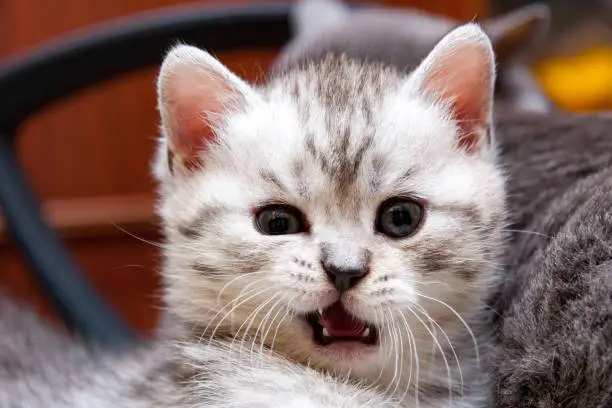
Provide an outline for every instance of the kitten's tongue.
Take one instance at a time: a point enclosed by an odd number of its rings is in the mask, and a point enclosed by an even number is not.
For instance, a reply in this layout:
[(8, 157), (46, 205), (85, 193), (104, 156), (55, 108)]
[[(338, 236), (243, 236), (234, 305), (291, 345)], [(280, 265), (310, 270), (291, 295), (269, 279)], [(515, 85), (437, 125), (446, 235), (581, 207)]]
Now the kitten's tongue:
[(327, 331), (327, 337), (361, 337), (366, 327), (365, 327), (364, 323), (358, 320), (347, 312), (340, 302), (336, 302), (331, 306), (324, 310), (319, 322)]

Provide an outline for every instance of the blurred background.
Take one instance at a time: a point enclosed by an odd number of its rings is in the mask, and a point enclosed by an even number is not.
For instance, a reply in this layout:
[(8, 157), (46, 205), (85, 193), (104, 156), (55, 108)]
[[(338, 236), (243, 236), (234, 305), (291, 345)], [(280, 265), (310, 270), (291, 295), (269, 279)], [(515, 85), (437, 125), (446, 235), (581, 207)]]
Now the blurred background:
[[(161, 240), (154, 211), (154, 184), (148, 173), (157, 131), (154, 85), (156, 69), (152, 68), (125, 76), (65, 100), (33, 116), (21, 130), (18, 145), (19, 155), (30, 181), (42, 203), (49, 223), (58, 231), (83, 271), (126, 320), (143, 332), (148, 332), (155, 326), (159, 313), (159, 281), (157, 273), (160, 263), (156, 243)], [(548, 95), (561, 108), (573, 111), (608, 110), (612, 105), (612, 6), (610, 0), (548, 1), (553, 11), (553, 30), (531, 68)], [(0, 0), (0, 60), (61, 35), (96, 23), (137, 12), (187, 3), (229, 4), (237, 1), (111, 0), (100, 2), (77, 0)], [(31, 303), (44, 315), (53, 318), (49, 305), (6, 232), (0, 215), (0, 289)], [(490, 1), (484, 0), (381, 0), (361, 2), (385, 6), (418, 8), (466, 21), (495, 15), (529, 3), (517, 0)], [(225, 64), (248, 80), (261, 80), (279, 50), (259, 50), (218, 55)]]

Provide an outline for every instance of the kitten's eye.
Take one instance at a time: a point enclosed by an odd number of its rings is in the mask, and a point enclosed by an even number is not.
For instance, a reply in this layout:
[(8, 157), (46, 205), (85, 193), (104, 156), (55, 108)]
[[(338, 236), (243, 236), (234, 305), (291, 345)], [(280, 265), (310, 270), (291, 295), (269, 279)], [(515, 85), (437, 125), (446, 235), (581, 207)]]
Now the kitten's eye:
[(397, 238), (405, 237), (413, 233), (419, 225), (423, 217), (423, 207), (416, 201), (408, 199), (399, 199), (395, 198), (386, 201), (380, 206), (376, 223), (376, 230), (390, 237)]
[(258, 212), (255, 219), (257, 227), (262, 234), (269, 235), (279, 235), (300, 233), (305, 231), (305, 229), (300, 211), (293, 207), (282, 205), (272, 205), (265, 207)]

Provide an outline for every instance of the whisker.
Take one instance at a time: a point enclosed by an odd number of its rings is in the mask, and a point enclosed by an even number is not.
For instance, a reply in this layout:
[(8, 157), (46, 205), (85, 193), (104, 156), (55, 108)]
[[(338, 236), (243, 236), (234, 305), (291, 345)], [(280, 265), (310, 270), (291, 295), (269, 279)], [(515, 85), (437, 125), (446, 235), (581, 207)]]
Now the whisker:
[[(397, 344), (399, 353), (399, 357), (396, 351), (396, 361), (399, 360), (399, 374), (392, 394), (395, 396), (400, 385), (403, 380), (404, 358), (404, 348), (403, 337), (401, 332), (395, 323), (395, 319), (393, 317), (391, 309), (388, 305), (387, 308), (388, 314), (390, 319), (393, 323), (393, 327), (395, 334), (397, 338)], [(397, 370), (397, 363), (396, 368)]]
[(112, 225), (119, 230), (133, 238), (137, 239), (139, 241), (155, 247), (157, 248), (161, 248), (161, 249), (165, 248), (165, 245), (161, 243), (157, 243), (152, 241), (147, 240), (132, 233), (128, 231), (114, 222), (111, 222)]
[[(376, 325), (380, 327), (380, 331), (379, 336), (381, 344), (380, 349), (383, 350), (386, 348), (384, 342), (383, 344), (384, 338), (383, 334), (384, 326), (384, 317), (383, 319), (379, 319), (378, 315), (378, 311), (375, 311), (375, 317)], [(381, 364), (381, 365), (378, 376), (377, 377), (372, 383), (373, 384), (377, 384), (380, 380), (382, 377), (384, 370), (384, 364)], [(383, 355), (384, 360), (387, 361), (388, 358), (390, 358), (390, 353), (387, 357)]]
[(445, 330), (438, 324), (436, 320), (431, 317), (424, 308), (419, 305), (414, 305), (417, 306), (417, 311), (419, 311), (434, 325), (440, 330), (446, 341), (450, 347), (453, 355), (456, 362), (459, 374), (460, 379), (461, 395), (464, 396), (464, 380), (463, 376), (462, 369), (456, 350), (451, 341)]
[(474, 346), (475, 355), (477, 361), (477, 365), (480, 369), (480, 354), (477, 341), (475, 336), (473, 332), (467, 323), (463, 318), (456, 310), (446, 303), (442, 301), (432, 297), (427, 296), (417, 292), (417, 296), (436, 302), (444, 306), (456, 316), (464, 326), (468, 332), (470, 336)]
[[(452, 286), (446, 282), (437, 281), (419, 282), (415, 281), (416, 284), (422, 284), (426, 283), (431, 284), (439, 284), (456, 293), (460, 292), (463, 293), (465, 289), (453, 286)], [(485, 308), (485, 309), (489, 310), (495, 314), (500, 317), (502, 316), (500, 312), (493, 308), (485, 302), (481, 300), (476, 300), (476, 302), (480, 304), (480, 306)]]
[[(235, 303), (229, 302), (215, 313), (215, 314), (209, 321), (202, 331), (200, 337), (199, 342), (201, 342), (203, 338), (208, 332), (211, 325), (216, 321), (217, 317), (223, 314), (222, 318), (217, 322), (212, 332), (209, 337), (209, 344), (213, 339), (217, 330), (224, 321), (231, 313), (234, 309), (233, 308), (224, 314), (222, 313), (227, 309)], [(249, 290), (245, 292), (246, 286), (238, 295), (235, 299), (239, 299), (245, 296), (249, 296), (255, 293), (258, 289)]]
[[(266, 322), (265, 316), (264, 319), (260, 320), (257, 326), (257, 328), (253, 336), (251, 336), (251, 347), (249, 348), (249, 352), (251, 364), (253, 367), (253, 357), (256, 353), (255, 352), (255, 347), (258, 341), (258, 335), (261, 328)], [(245, 334), (243, 336), (240, 345), (241, 350), (245, 340), (245, 338), (250, 330), (250, 328), (254, 322), (254, 320), (260, 313), (276, 296), (276, 294), (260, 306), (258, 311), (253, 316), (249, 325), (245, 330)], [(270, 309), (269, 312), (274, 309)], [(268, 314), (266, 312), (266, 317)], [(258, 354), (261, 355), (261, 353)]]
[[(280, 308), (280, 309), (275, 315), (269, 325), (263, 338), (260, 351), (263, 353), (264, 345), (265, 345), (265, 341), (273, 326), (277, 318), (283, 310), (289, 311), (289, 307), (285, 306)], [(290, 299), (289, 300), (286, 304), (290, 304), (294, 300), (297, 295), (296, 295)], [(282, 322), (282, 319), (278, 322), (279, 326)], [(280, 301), (282, 300), (282, 296), (279, 300)]]
[[(275, 293), (273, 296), (260, 303), (259, 305), (252, 310), (246, 318), (238, 329), (236, 333), (236, 337), (232, 341), (232, 345), (243, 328), (247, 322), (249, 322), (244, 331), (243, 335), (241, 339), (239, 351), (243, 349), (245, 339), (251, 327), (254, 322), (254, 320), (262, 309), (279, 294)], [(251, 340), (256, 342), (256, 339)]]
[(286, 307), (286, 311), (276, 327), (271, 344), (270, 349), (271, 350), (275, 349), (274, 348), (274, 344), (275, 344), (279, 328), (280, 328), (284, 320), (288, 317), (292, 318), (292, 310)]
[[(398, 375), (398, 349), (399, 345), (396, 342), (396, 333), (395, 328), (393, 324), (388, 324), (391, 340), (392, 346), (391, 350), (394, 351), (395, 356), (394, 361), (394, 368), (393, 377), (385, 389), (385, 393), (388, 393), (393, 384), (396, 380)], [(386, 316), (384, 309), (383, 312), (383, 316)]]
[[(412, 331), (403, 313), (398, 313), (401, 317), (408, 334), (410, 341), (412, 345), (412, 349), (414, 352), (414, 358), (416, 367), (415, 368), (415, 390), (414, 394), (415, 398), (415, 407), (418, 408), (419, 406), (419, 390), (420, 368), (420, 362), (416, 340)], [(409, 390), (409, 387), (406, 389)]]
[[(408, 379), (405, 386), (405, 389), (399, 401), (402, 402), (405, 400), (406, 396), (410, 391), (410, 387), (412, 382), (413, 366), (413, 346), (412, 339), (410, 335), (408, 335), (408, 348), (410, 360), (410, 364), (409, 368)], [(402, 312), (397, 308), (397, 313), (403, 316)], [(398, 331), (400, 334), (400, 338), (404, 338), (401, 335), (401, 331), (398, 326)], [(402, 360), (403, 358), (403, 353), (404, 347), (402, 341)]]
[(417, 315), (411, 307), (407, 308), (413, 315), (423, 326), (432, 338), (440, 352), (447, 372), (448, 383), (449, 399), (449, 404), (452, 400), (452, 377), (451, 373), (450, 366), (446, 357), (446, 354), (440, 343), (426, 323)]
[[(231, 302), (227, 305), (234, 305), (223, 317), (215, 327), (210, 337), (211, 341), (214, 337), (216, 332), (223, 321), (229, 316), (239, 307), (245, 303), (258, 296), (270, 290), (270, 288), (264, 288), (242, 300), (237, 304), (234, 302), (241, 298), (238, 296)], [(208, 328), (208, 326), (206, 326), (205, 333)], [(254, 293), (250, 291), (249, 293)]]
[(224, 291), (233, 283), (244, 277), (250, 277), (254, 275), (262, 274), (266, 273), (263, 271), (257, 271), (253, 272), (239, 275), (236, 277), (232, 279), (224, 285), (218, 293), (217, 296), (217, 305), (220, 305), (220, 299)]
[[(241, 289), (237, 296), (219, 309), (204, 329), (202, 335), (208, 332), (209, 327), (221, 313), (236, 302), (239, 299), (243, 296), (247, 296), (257, 290), (257, 289), (250, 290), (246, 291), (249, 287), (260, 282), (256, 280), (251, 282)], [(227, 316), (227, 313), (216, 326), (218, 327)], [(232, 309), (229, 313), (230, 313), (234, 310)], [(215, 333), (213, 330), (213, 335)]]
[(549, 235), (542, 233), (541, 233), (534, 231), (525, 230), (509, 229), (502, 229), (502, 232), (521, 233), (531, 235), (540, 236), (551, 239), (552, 237)]
[[(250, 352), (252, 356), (254, 352), (255, 340), (257, 340), (260, 330), (262, 331), (260, 337), (262, 337), (264, 333), (265, 327), (268, 323), (269, 319), (276, 308), (282, 300), (282, 296), (279, 296), (277, 301), (271, 306), (258, 326), (253, 338), (253, 340)], [(263, 346), (264, 348), (263, 338), (259, 339), (260, 343), (260, 353), (263, 353)], [(273, 299), (278, 295), (274, 295)]]

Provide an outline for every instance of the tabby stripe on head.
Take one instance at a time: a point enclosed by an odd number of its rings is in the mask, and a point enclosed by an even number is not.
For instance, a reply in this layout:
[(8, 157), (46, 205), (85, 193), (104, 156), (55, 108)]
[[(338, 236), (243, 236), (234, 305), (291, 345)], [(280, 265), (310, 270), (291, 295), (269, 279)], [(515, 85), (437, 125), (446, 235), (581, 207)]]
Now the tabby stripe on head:
[(267, 182), (273, 185), (277, 188), (282, 191), (285, 191), (286, 189), (285, 187), (277, 176), (271, 172), (266, 170), (261, 170), (259, 174), (262, 179), (266, 182)]
[(466, 259), (462, 257), (453, 241), (449, 240), (439, 241), (425, 240), (414, 244), (409, 244), (403, 249), (416, 254), (416, 261), (424, 274), (435, 274), (442, 271), (449, 271), (468, 280), (472, 280), (483, 266), (482, 262), (477, 259), (470, 258)]
[(456, 256), (455, 254), (450, 251), (441, 248), (431, 247), (433, 248), (428, 248), (420, 253), (421, 257), (420, 262), (425, 273), (434, 273), (443, 270), (447, 269), (452, 266), (452, 263)]
[(354, 156), (351, 157), (348, 153), (348, 146), (341, 145), (342, 150), (338, 151), (338, 156), (340, 160), (338, 162), (337, 170), (333, 175), (337, 182), (336, 184), (337, 190), (340, 195), (344, 195), (347, 191), (349, 186), (355, 183), (365, 154), (371, 147), (373, 143), (373, 135), (368, 135), (363, 138), (362, 142)]
[(327, 174), (331, 174), (332, 170), (331, 165), (327, 158), (316, 148), (314, 141), (314, 135), (310, 134), (306, 136), (305, 143), (305, 149), (313, 158), (318, 163), (320, 168), (323, 173)]
[(296, 189), (299, 196), (303, 199), (308, 199), (310, 196), (310, 192), (303, 175), (304, 169), (304, 163), (300, 161), (295, 162), (292, 170), (292, 175), (296, 182)]
[(372, 169), (372, 176), (370, 182), (372, 193), (376, 193), (380, 188), (382, 184), (383, 180), (382, 174), (385, 166), (385, 160), (383, 156), (379, 155), (375, 155), (372, 159), (371, 165)]
[(335, 187), (337, 194), (343, 197), (357, 178), (364, 158), (373, 145), (374, 137), (372, 133), (364, 136), (354, 155), (349, 152), (351, 136), (349, 128), (342, 130), (342, 135), (337, 144), (330, 146), (330, 151), (321, 151), (315, 146), (314, 135), (307, 135), (305, 142), (305, 149), (318, 164), (322, 172), (332, 177), (335, 181)]

